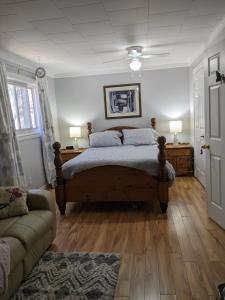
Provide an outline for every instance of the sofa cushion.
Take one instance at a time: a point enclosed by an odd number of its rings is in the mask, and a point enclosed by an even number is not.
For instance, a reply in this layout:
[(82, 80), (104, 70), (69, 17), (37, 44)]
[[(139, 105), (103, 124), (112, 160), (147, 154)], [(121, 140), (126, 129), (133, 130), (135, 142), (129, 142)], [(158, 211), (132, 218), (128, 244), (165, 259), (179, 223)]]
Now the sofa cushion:
[(3, 236), (6, 231), (21, 217), (10, 217), (12, 218), (2, 219), (0, 221), (0, 237)]
[(9, 245), (10, 251), (10, 273), (14, 270), (19, 263), (22, 262), (25, 257), (26, 253), (26, 252), (22, 244), (18, 239), (11, 237), (7, 237), (9, 236), (1, 238), (3, 240)]
[(12, 187), (0, 187), (0, 219), (3, 219), (15, 216), (23, 215), (28, 214), (28, 208), (26, 203), (27, 193), (26, 189), (21, 187), (14, 187), (10, 186)]
[(52, 226), (54, 219), (53, 213), (49, 211), (38, 210), (36, 211), (32, 211), (27, 215), (25, 215), (19, 218), (4, 232), (3, 236), (10, 236), (19, 239), (25, 248), (26, 250), (30, 250), (33, 245), (37, 240), (37, 239), (41, 239), (42, 237)]

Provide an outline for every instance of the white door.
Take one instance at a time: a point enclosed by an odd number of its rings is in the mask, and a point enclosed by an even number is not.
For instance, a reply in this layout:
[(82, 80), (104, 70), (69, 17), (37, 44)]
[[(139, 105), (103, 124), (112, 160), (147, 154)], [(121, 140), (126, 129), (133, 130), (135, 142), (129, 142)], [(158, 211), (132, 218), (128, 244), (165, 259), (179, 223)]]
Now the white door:
[(204, 101), (205, 103), (204, 82), (204, 66), (202, 63), (196, 67), (193, 72), (193, 89), (194, 111), (194, 152), (195, 160), (194, 158), (195, 164), (194, 162), (195, 170), (195, 175), (205, 188), (206, 185), (206, 176), (205, 171), (206, 173), (205, 157), (206, 159), (205, 151), (203, 151), (201, 147), (205, 144), (205, 108)]
[(208, 49), (208, 71), (206, 75), (207, 83), (207, 87), (206, 91), (207, 95), (205, 104), (206, 106), (206, 143), (205, 147), (206, 157), (206, 169), (208, 204), (208, 213), (210, 217), (222, 227), (225, 229), (225, 80), (220, 81), (216, 81), (216, 70), (218, 70), (221, 74), (225, 72), (225, 39), (224, 41)]

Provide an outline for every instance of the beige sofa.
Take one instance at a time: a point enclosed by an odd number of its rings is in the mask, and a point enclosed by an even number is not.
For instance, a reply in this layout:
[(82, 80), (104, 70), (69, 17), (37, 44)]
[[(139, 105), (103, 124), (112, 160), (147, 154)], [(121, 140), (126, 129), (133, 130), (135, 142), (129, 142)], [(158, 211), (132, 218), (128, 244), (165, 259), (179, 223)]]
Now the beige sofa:
[(11, 260), (8, 291), (4, 295), (0, 296), (0, 300), (4, 300), (9, 299), (12, 294), (14, 293), (21, 283), (31, 271), (34, 266), (38, 261), (44, 252), (48, 249), (55, 237), (56, 231), (56, 211), (55, 202), (49, 192), (42, 190), (30, 190), (27, 199), (27, 204), (29, 209), (29, 213), (23, 216), (13, 217), (6, 219), (0, 220), (0, 238), (5, 240), (10, 245), (10, 254)]

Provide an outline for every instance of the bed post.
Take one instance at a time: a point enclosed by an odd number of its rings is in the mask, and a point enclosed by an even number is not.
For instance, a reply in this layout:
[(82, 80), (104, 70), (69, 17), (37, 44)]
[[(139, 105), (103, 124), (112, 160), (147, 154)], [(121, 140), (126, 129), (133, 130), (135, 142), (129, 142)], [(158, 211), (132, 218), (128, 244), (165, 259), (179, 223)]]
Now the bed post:
[(158, 145), (159, 151), (158, 155), (159, 167), (159, 181), (158, 194), (160, 205), (160, 206), (162, 213), (166, 213), (168, 205), (168, 188), (167, 175), (165, 171), (166, 159), (165, 147), (166, 139), (164, 136), (160, 136), (157, 141), (158, 141)]
[(93, 129), (92, 127), (92, 123), (91, 122), (87, 122), (87, 124), (88, 136), (92, 133)]
[(53, 145), (54, 151), (55, 156), (54, 161), (56, 172), (56, 184), (55, 189), (56, 201), (61, 214), (62, 215), (66, 214), (65, 213), (66, 207), (66, 203), (64, 191), (64, 180), (63, 176), (62, 167), (63, 162), (61, 156), (60, 150), (61, 146), (59, 142), (55, 142)]
[(156, 128), (156, 118), (154, 117), (152, 118), (151, 119), (151, 128), (155, 130)]

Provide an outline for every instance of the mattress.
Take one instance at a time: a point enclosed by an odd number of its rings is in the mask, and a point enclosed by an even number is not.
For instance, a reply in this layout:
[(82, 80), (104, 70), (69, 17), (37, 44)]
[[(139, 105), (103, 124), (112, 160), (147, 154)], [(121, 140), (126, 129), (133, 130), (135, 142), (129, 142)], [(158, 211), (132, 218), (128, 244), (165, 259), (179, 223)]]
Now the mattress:
[[(131, 145), (123, 145), (121, 146), (105, 147), (93, 148), (89, 148), (78, 156), (66, 162), (63, 166), (63, 174), (65, 179), (68, 180), (74, 175), (80, 172), (96, 167), (110, 165), (115, 165), (136, 168), (145, 171), (151, 175), (157, 177), (159, 174), (159, 163), (157, 157), (159, 151), (157, 145), (141, 145), (137, 146)], [(175, 172), (171, 164), (167, 160), (166, 165), (166, 174), (169, 182), (172, 184), (175, 179)]]

